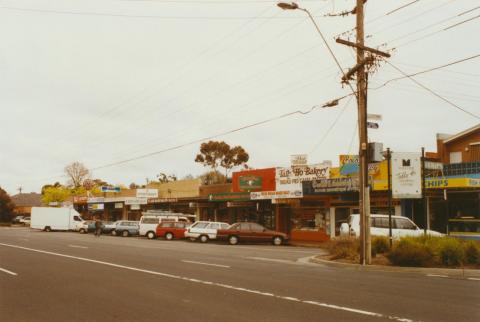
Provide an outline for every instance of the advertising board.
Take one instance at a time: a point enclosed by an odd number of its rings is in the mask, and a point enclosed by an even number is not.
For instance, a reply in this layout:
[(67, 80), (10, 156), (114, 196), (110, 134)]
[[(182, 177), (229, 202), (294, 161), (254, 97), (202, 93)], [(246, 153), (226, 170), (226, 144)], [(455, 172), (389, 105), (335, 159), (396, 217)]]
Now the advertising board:
[(392, 196), (397, 199), (422, 198), (421, 173), (421, 153), (394, 152), (391, 157), (392, 189)]

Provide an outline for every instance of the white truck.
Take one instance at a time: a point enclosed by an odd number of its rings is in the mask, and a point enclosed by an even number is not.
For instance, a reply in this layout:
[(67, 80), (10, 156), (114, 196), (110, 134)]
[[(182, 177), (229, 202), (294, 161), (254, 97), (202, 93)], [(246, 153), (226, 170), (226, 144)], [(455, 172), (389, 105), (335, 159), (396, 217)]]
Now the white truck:
[(48, 232), (54, 230), (61, 230), (65, 231), (72, 230), (78, 230), (84, 222), (80, 215), (75, 209), (67, 208), (43, 207), (32, 207), (31, 216), (31, 220), (30, 227), (34, 229), (40, 229)]

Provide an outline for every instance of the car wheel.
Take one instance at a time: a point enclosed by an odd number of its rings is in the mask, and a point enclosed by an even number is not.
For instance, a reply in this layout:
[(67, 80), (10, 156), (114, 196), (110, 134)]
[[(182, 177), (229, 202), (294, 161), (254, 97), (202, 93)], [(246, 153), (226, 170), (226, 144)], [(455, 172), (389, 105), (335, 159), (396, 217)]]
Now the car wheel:
[(85, 234), (86, 233), (85, 229), (81, 228), (83, 229), (80, 229), (79, 231), (81, 234)]
[(169, 232), (165, 234), (165, 239), (168, 240), (173, 240), (174, 237), (172, 233), (170, 232)]
[(228, 240), (230, 245), (234, 245), (238, 244), (239, 239), (238, 238), (237, 236), (231, 235), (233, 236), (229, 236)]
[(129, 232), (126, 230), (122, 232), (122, 237), (128, 237), (129, 236)]
[(207, 235), (201, 235), (199, 238), (200, 242), (204, 243), (208, 242), (209, 238)]
[(117, 235), (115, 230), (112, 230), (111, 233), (114, 237), (115, 236)]
[(147, 234), (147, 238), (149, 239), (153, 239), (157, 237), (156, 236), (154, 232), (153, 231), (149, 231)]
[(51, 232), (51, 227), (50, 226), (46, 226), (44, 230), (47, 232)]
[(279, 236), (275, 236), (272, 241), (273, 245), (278, 246), (282, 244), (283, 242), (283, 238)]

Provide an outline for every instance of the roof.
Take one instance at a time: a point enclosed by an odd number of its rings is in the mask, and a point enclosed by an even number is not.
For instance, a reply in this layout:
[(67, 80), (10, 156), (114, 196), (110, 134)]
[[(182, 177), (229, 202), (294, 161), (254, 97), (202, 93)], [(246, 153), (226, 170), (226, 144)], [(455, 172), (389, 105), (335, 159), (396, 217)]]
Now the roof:
[(42, 204), (41, 199), (42, 195), (37, 193), (31, 192), (33, 193), (22, 193), (14, 195), (11, 198), (15, 205), (21, 207), (34, 207), (41, 206)]
[(467, 135), (478, 130), (480, 130), (480, 124), (475, 125), (477, 126), (472, 127), (461, 132), (456, 134), (449, 137), (442, 142), (447, 143), (448, 143), (466, 135)]

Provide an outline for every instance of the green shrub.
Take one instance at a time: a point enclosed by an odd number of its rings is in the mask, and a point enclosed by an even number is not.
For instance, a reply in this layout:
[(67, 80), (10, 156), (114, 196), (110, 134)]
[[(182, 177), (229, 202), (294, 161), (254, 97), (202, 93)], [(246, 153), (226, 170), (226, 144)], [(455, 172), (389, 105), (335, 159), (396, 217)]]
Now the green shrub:
[(438, 252), (438, 257), (440, 264), (447, 266), (453, 266), (453, 267), (462, 265), (464, 261), (465, 257), (465, 253), (461, 243), (458, 239), (445, 237), (441, 240), (440, 245)]
[(463, 244), (464, 248), (465, 258), (465, 262), (468, 264), (480, 264), (480, 243), (478, 242), (472, 241), (468, 241)]
[(382, 254), (386, 253), (390, 250), (389, 241), (388, 237), (378, 236), (372, 238), (372, 255), (375, 254)]
[(422, 267), (431, 266), (433, 262), (433, 255), (431, 251), (421, 240), (417, 240), (414, 238), (404, 238), (397, 242), (394, 246), (390, 253), (388, 253), (387, 257), (394, 265), (403, 266), (407, 266)]
[(329, 251), (332, 256), (332, 259), (344, 259), (359, 260), (359, 253), (360, 245), (358, 239), (350, 238), (342, 238), (331, 241), (329, 245)]

